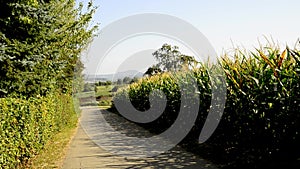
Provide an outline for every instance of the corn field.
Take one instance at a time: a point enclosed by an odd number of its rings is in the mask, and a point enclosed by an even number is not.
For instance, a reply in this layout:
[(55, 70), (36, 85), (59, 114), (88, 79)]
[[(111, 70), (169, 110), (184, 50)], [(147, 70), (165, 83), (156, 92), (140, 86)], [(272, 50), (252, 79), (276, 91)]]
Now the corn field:
[[(294, 160), (300, 157), (300, 111), (300, 51), (297, 49), (291, 49), (287, 47), (283, 50), (273, 46), (271, 47), (267, 46), (251, 51), (236, 50), (233, 54), (226, 54), (219, 59), (219, 63), (223, 70), (226, 77), (226, 101), (224, 113), (218, 127), (212, 136), (204, 144), (216, 153), (214, 157), (216, 161), (218, 161), (226, 166), (233, 167), (255, 168), (281, 160), (290, 161)], [(130, 98), (131, 102), (135, 108), (141, 111), (145, 111), (151, 107), (149, 99), (149, 95), (152, 90), (159, 89), (165, 93), (167, 100), (167, 105), (163, 114), (156, 120), (148, 124), (140, 124), (154, 132), (158, 133), (162, 132), (172, 125), (178, 114), (180, 103), (180, 91), (178, 83), (178, 79), (186, 79), (183, 77), (193, 75), (196, 79), (199, 93), (195, 93), (195, 97), (200, 97), (200, 103), (198, 115), (196, 122), (193, 128), (186, 139), (190, 141), (196, 141), (203, 125), (207, 117), (211, 102), (211, 93), (212, 85), (210, 81), (209, 70), (212, 66), (203, 62), (198, 68), (188, 72), (177, 72), (175, 75), (167, 72), (144, 78), (118, 91), (113, 100), (121, 99), (125, 95)]]

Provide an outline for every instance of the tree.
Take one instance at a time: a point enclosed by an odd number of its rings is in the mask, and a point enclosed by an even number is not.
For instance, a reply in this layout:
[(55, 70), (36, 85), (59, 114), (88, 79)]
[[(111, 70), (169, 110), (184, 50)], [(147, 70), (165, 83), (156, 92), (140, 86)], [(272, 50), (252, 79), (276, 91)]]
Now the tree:
[(122, 80), (120, 79), (118, 79), (116, 83), (118, 84), (116, 85), (121, 85), (122, 84)]
[[(83, 7), (81, 4), (76, 10), (75, 5), (75, 0), (16, 0), (8, 1), (0, 0), (0, 76), (0, 97), (6, 97), (12, 95), (34, 96), (43, 95), (55, 90), (60, 90), (63, 92), (72, 92), (72, 84), (83, 87), (80, 75), (83, 69), (83, 65), (79, 60), (80, 54), (91, 40), (96, 27), (88, 28), (90, 22), (95, 9), (90, 3), (85, 13), (83, 13)], [(73, 84), (73, 78), (76, 73), (77, 78)], [(77, 68), (74, 73), (75, 66)]]
[[(168, 44), (164, 44), (161, 48), (154, 52), (153, 55), (156, 59), (158, 62), (159, 63), (155, 66), (163, 71), (177, 71), (182, 70), (185, 66), (185, 68), (189, 69), (189, 65), (190, 66), (196, 62), (195, 58), (193, 56), (189, 56), (182, 54), (177, 46), (172, 46)], [(149, 68), (149, 70), (148, 68), (149, 72), (154, 71)]]
[(130, 82), (130, 84), (137, 82), (138, 82), (139, 78), (138, 77), (134, 77)]
[(123, 78), (123, 83), (125, 84), (129, 84), (132, 79), (131, 78), (126, 76), (126, 77)]
[(106, 81), (105, 84), (107, 86), (112, 85), (112, 81)]
[(84, 88), (83, 92), (87, 92), (94, 91), (96, 92), (96, 86), (93, 86), (95, 85), (90, 83), (86, 83), (84, 84)]
[(158, 73), (161, 73), (162, 71), (158, 66), (152, 65), (154, 66), (149, 67), (145, 73), (144, 72), (144, 76), (152, 76)]
[(199, 62), (196, 60), (195, 59), (193, 56), (183, 55), (181, 55), (180, 60), (181, 58), (182, 68), (186, 70), (190, 69), (191, 66), (193, 68), (196, 67)]

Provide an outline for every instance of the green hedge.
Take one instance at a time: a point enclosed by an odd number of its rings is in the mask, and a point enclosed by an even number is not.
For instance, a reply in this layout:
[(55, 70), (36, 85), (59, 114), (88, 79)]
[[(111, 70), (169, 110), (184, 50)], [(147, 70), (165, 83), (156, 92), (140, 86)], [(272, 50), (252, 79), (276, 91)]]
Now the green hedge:
[(71, 121), (76, 119), (76, 115), (69, 95), (52, 94), (45, 97), (39, 97), (26, 99), (12, 98), (0, 98), (0, 103), (0, 166), (4, 168), (15, 168), (20, 166), (25, 163), (42, 149), (44, 145), (51, 137), (54, 134), (67, 125), (72, 124)]
[[(259, 167), (273, 163), (285, 161), (293, 161), (300, 156), (300, 67), (300, 52), (296, 50), (285, 49), (283, 52), (276, 48), (271, 48), (267, 47), (253, 52), (243, 52), (239, 51), (235, 53), (230, 57), (224, 56), (220, 62), (226, 75), (227, 93), (227, 97), (224, 114), (217, 129), (210, 139), (204, 144), (208, 147), (212, 154), (212, 158), (230, 168), (235, 167), (252, 168)], [(167, 74), (163, 74), (143, 79), (118, 92), (114, 98), (114, 101), (122, 99), (125, 93), (129, 93), (129, 97), (134, 106), (138, 109), (143, 111), (150, 107), (148, 97), (151, 90), (156, 89), (162, 90), (166, 95), (168, 100), (166, 109), (162, 116), (156, 120), (144, 126), (158, 133), (164, 131), (175, 120), (179, 110), (180, 104), (180, 94), (177, 83)], [(211, 95), (211, 83), (207, 72), (208, 67), (202, 65), (200, 68), (192, 72), (196, 78), (198, 84), (200, 101), (199, 114), (195, 124), (187, 139), (189, 141), (197, 141), (199, 134), (206, 119), (210, 107)]]

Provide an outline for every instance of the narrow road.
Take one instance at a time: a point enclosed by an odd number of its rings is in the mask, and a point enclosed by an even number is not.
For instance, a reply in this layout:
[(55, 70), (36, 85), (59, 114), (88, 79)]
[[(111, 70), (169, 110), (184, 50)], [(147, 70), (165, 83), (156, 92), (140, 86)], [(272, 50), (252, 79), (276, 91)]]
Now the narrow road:
[[(76, 169), (95, 168), (112, 169), (135, 168), (149, 168), (153, 169), (168, 168), (172, 169), (175, 168), (200, 169), (217, 169), (217, 167), (205, 160), (177, 146), (166, 152), (154, 157), (145, 157), (141, 158), (135, 157), (130, 158), (130, 157), (119, 156), (107, 150), (108, 145), (114, 149), (114, 146), (118, 148), (123, 147), (127, 152), (131, 148), (126, 146), (122, 140), (113, 132), (109, 133), (106, 127), (99, 120), (99, 116), (104, 117), (106, 122), (108, 122), (115, 131), (130, 136), (138, 137), (140, 136), (147, 137), (151, 136), (151, 133), (136, 125), (113, 113), (108, 112), (104, 110), (100, 110), (95, 107), (87, 107), (82, 109), (79, 128), (71, 143), (62, 167), (64, 169)], [(99, 140), (101, 144), (99, 147)]]

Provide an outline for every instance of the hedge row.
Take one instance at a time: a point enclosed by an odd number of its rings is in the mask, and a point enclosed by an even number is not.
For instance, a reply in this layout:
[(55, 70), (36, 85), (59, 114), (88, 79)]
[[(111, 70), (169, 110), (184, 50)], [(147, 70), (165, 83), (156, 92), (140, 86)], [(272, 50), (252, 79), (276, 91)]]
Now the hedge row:
[(1, 114), (0, 119), (0, 166), (4, 168), (16, 168), (27, 162), (30, 158), (34, 156), (42, 149), (44, 145), (51, 137), (54, 134), (69, 124), (75, 124), (70, 122), (76, 119), (76, 115), (69, 95), (56, 94), (52, 94), (45, 97), (41, 97), (25, 99), (15, 98), (0, 98), (0, 110)]
[[(300, 156), (300, 84), (300, 52), (296, 50), (285, 49), (283, 52), (276, 48), (263, 48), (253, 52), (245, 52), (237, 51), (232, 57), (225, 56), (219, 61), (226, 76), (227, 96), (224, 113), (217, 129), (210, 139), (205, 144), (209, 149), (214, 155), (215, 160), (222, 162), (225, 166), (251, 168), (259, 167), (280, 161), (293, 161)], [(150, 106), (148, 97), (150, 92), (154, 89), (160, 89), (166, 94), (168, 101), (164, 114), (156, 120), (144, 126), (158, 133), (163, 131), (170, 126), (177, 116), (180, 105), (180, 92), (175, 80), (171, 78), (168, 74), (160, 74), (152, 77), (143, 79), (118, 92), (114, 99), (115, 100), (124, 98), (125, 93), (128, 93), (131, 101), (136, 108), (140, 110), (147, 110)], [(210, 109), (211, 95), (211, 87), (210, 79), (207, 72), (208, 66), (203, 65), (198, 69), (185, 74), (192, 74), (196, 77), (200, 94), (199, 93), (200, 101), (199, 114), (195, 124), (187, 139), (197, 141), (200, 132), (207, 117), (208, 111)]]

